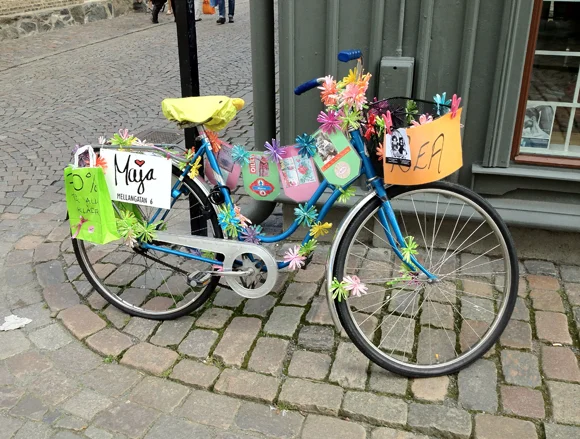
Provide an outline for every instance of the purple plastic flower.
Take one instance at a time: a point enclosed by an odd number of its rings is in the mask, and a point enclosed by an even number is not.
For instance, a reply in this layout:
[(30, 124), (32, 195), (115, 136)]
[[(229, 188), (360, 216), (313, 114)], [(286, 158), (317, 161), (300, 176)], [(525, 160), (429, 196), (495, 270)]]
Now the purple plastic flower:
[(276, 163), (279, 163), (280, 161), (287, 152), (280, 147), (280, 143), (277, 139), (272, 139), (272, 143), (266, 142), (265, 145), (266, 150), (265, 155)]
[(262, 232), (262, 227), (259, 225), (249, 225), (251, 226), (245, 228), (242, 232), (241, 236), (244, 241), (250, 243), (259, 244), (260, 240), (259, 236)]

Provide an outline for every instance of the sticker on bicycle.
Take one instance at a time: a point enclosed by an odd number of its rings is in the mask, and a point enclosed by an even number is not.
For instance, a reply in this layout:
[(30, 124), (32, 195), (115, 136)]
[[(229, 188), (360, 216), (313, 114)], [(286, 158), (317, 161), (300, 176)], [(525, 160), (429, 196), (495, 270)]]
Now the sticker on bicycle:
[[(397, 185), (418, 185), (440, 180), (450, 175), (462, 167), (462, 154), (460, 125), (462, 109), (458, 109), (457, 113), (458, 117), (452, 117), (451, 112), (429, 123), (406, 129), (410, 147), (411, 157), (410, 156), (411, 166), (405, 166), (401, 164), (393, 164), (388, 162), (385, 153), (384, 167), (385, 183)], [(387, 143), (386, 154), (392, 148)]]
[(385, 131), (384, 145), (386, 145), (385, 154), (386, 163), (396, 165), (407, 167), (411, 167), (411, 154), (409, 140), (405, 129), (398, 129), (389, 134)]
[(105, 149), (102, 149), (100, 154), (106, 161), (108, 165), (105, 175), (106, 181), (112, 200), (165, 209), (170, 209), (171, 205), (172, 169), (172, 162), (164, 157)]
[(252, 152), (249, 158), (249, 162), (242, 167), (242, 174), (246, 193), (255, 199), (271, 201), (278, 197), (281, 188), (278, 169), (276, 164), (273, 160), (269, 160), (263, 153)]
[(316, 165), (330, 184), (343, 186), (349, 183), (355, 179), (360, 175), (361, 165), (361, 158), (356, 152), (343, 132), (338, 130), (330, 134), (320, 130), (314, 134), (317, 151), (314, 157), (314, 161)]
[(299, 150), (294, 146), (289, 146), (284, 148), (285, 153), (278, 166), (281, 176), (282, 186), (286, 195), (293, 200), (299, 202), (303, 202), (309, 200), (319, 187), (319, 181), (316, 169), (312, 158), (300, 155)]
[[(241, 172), (241, 167), (239, 164), (235, 163), (232, 157), (232, 147), (222, 143), (221, 148), (217, 154), (216, 158), (223, 178), (224, 178), (227, 187), (233, 190), (237, 187), (237, 183)], [(212, 185), (216, 185), (217, 183), (214, 172), (209, 163), (206, 155), (204, 161), (204, 168), (205, 176)]]

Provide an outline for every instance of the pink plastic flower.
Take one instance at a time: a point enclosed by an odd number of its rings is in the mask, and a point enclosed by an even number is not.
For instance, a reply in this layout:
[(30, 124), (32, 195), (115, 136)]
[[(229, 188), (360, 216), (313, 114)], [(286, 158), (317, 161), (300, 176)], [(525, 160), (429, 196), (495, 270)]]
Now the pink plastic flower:
[(455, 118), (458, 110), (461, 103), (461, 97), (458, 97), (455, 93), (452, 98), (451, 107), (451, 118)]
[(321, 124), (321, 129), (324, 133), (331, 134), (340, 129), (341, 123), (340, 118), (339, 120), (340, 113), (334, 110), (329, 110), (328, 113), (321, 111), (316, 120)]
[(234, 206), (234, 210), (237, 218), (239, 219), (241, 227), (246, 228), (247, 228), (250, 223), (251, 225), (251, 220), (248, 219), (248, 218), (241, 214), (241, 210), (239, 206), (235, 205)]
[(337, 84), (335, 80), (334, 80), (332, 76), (327, 76), (323, 79), (326, 80), (317, 88), (321, 90), (321, 101), (327, 106), (336, 105), (337, 99)]
[(386, 128), (388, 134), (392, 134), (393, 124), (391, 112), (388, 110), (385, 112), (387, 113), (382, 115), (385, 125), (385, 130)]
[(306, 257), (300, 255), (300, 248), (297, 244), (294, 248), (289, 248), (286, 252), (284, 256), (284, 262), (289, 263), (289, 268), (292, 270), (300, 269), (304, 264)]
[(351, 83), (346, 86), (345, 90), (342, 94), (342, 105), (354, 107), (358, 110), (362, 110), (364, 105), (367, 101), (364, 89), (360, 85), (356, 83)]
[(129, 137), (129, 130), (127, 129), (119, 129), (119, 135), (125, 140), (127, 140)]
[(345, 276), (343, 280), (344, 284), (344, 288), (348, 291), (350, 291), (353, 296), (359, 297), (363, 294), (367, 294), (368, 288), (364, 283), (362, 283), (359, 277), (355, 275), (350, 276)]
[(73, 239), (76, 239), (80, 232), (83, 224), (89, 221), (82, 216), (79, 216), (79, 222), (76, 227), (77, 227), (75, 232), (72, 236)]
[(432, 116), (427, 114), (424, 114), (419, 117), (419, 122), (418, 122), (414, 120), (411, 122), (414, 128), (415, 127), (423, 125), (424, 125), (433, 121), (433, 117)]

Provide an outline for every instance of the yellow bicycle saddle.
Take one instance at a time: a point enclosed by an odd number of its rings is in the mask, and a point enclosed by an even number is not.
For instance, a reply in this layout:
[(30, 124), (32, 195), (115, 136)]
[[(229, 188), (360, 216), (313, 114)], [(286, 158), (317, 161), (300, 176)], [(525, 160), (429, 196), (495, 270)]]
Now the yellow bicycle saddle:
[(176, 122), (181, 125), (191, 124), (198, 125), (202, 124), (213, 131), (218, 131), (224, 128), (244, 106), (244, 100), (237, 98), (231, 98), (224, 96), (203, 96), (199, 97), (175, 98), (164, 99), (162, 102), (162, 110), (164, 115), (168, 120)]

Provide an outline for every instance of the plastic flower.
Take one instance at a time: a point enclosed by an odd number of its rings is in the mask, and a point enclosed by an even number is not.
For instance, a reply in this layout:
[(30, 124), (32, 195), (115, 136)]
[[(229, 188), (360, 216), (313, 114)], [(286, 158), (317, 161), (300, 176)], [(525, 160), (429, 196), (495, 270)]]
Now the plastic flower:
[(228, 237), (237, 238), (241, 228), (240, 220), (237, 217), (234, 208), (220, 207), (218, 211), (218, 221), (222, 229)]
[(267, 157), (277, 163), (281, 160), (286, 153), (280, 146), (280, 142), (273, 138), (271, 143), (267, 142), (265, 144), (266, 151), (265, 154)]
[(306, 133), (301, 136), (296, 136), (296, 148), (298, 149), (299, 153), (302, 157), (313, 157), (316, 152), (316, 141), (314, 137)]
[(79, 222), (76, 227), (75, 233), (72, 236), (73, 239), (77, 238), (77, 237), (79, 234), (83, 224), (89, 221), (82, 216), (79, 216)]
[(452, 119), (456, 117), (457, 112), (461, 103), (461, 97), (458, 97), (455, 93), (452, 98), (451, 107), (451, 114)]
[(355, 68), (350, 70), (347, 76), (343, 78), (342, 82), (345, 86), (346, 85), (357, 82), (358, 77), (358, 70), (359, 69)]
[(243, 241), (251, 243), (258, 244), (260, 243), (260, 239), (259, 236), (262, 232), (262, 226), (258, 225), (250, 225), (243, 230), (241, 234)]
[(359, 79), (357, 83), (360, 88), (365, 94), (368, 89), (370, 79), (372, 75), (370, 73), (366, 73)]
[(363, 294), (367, 294), (369, 288), (362, 282), (358, 276), (353, 275), (351, 276), (345, 276), (343, 280), (344, 287), (348, 292), (349, 290), (354, 297), (359, 297)]
[(340, 203), (345, 203), (356, 193), (356, 189), (352, 187), (348, 187), (348, 188), (343, 190), (342, 188), (339, 188), (341, 195), (339, 196), (337, 201)]
[(103, 170), (103, 172), (106, 172), (108, 166), (106, 161), (103, 157), (99, 156), (97, 156), (95, 165), (98, 167), (101, 167)]
[(244, 228), (248, 227), (248, 225), (252, 223), (248, 218), (241, 214), (241, 210), (239, 206), (235, 205), (234, 206), (234, 210), (237, 218), (239, 219), (241, 227), (245, 227)]
[(299, 224), (303, 224), (309, 227), (315, 222), (318, 216), (318, 212), (314, 206), (309, 207), (300, 204), (297, 208), (294, 209), (295, 216), (297, 217)]
[(433, 98), (437, 108), (437, 114), (441, 116), (441, 107), (449, 106), (451, 104), (451, 100), (447, 100), (446, 97), (446, 92), (443, 92), (441, 95), (437, 94)]
[(371, 136), (374, 134), (376, 134), (375, 127), (371, 124), (367, 124), (366, 127), (364, 135), (363, 135), (364, 137), (367, 141), (370, 140)]
[(250, 154), (244, 147), (240, 145), (234, 145), (231, 152), (232, 158), (235, 162), (241, 165), (249, 164)]
[(337, 84), (335, 80), (334, 80), (332, 76), (325, 76), (324, 81), (318, 89), (322, 90), (321, 91), (321, 101), (325, 104), (323, 105), (329, 106), (336, 105), (337, 101)]
[(388, 134), (392, 134), (393, 128), (393, 124), (391, 112), (388, 109), (385, 114), (382, 116), (384, 124)]
[(340, 129), (341, 124), (340, 117), (342, 112), (340, 112), (333, 110), (328, 110), (328, 112), (321, 111), (317, 118), (317, 122), (321, 124), (320, 128), (323, 133), (331, 134)]
[(132, 145), (139, 146), (147, 146), (149, 145), (146, 140), (147, 139), (142, 140), (137, 138), (136, 137)]
[(100, 136), (98, 139), (98, 143), (101, 145), (105, 145), (106, 142), (106, 138), (104, 136)]
[(360, 128), (361, 112), (357, 110), (350, 109), (345, 109), (343, 113), (339, 118), (341, 122), (341, 128), (345, 131), (351, 129), (356, 130)]
[(300, 248), (297, 244), (296, 246), (287, 250), (284, 256), (284, 262), (289, 263), (288, 267), (292, 270), (298, 269), (302, 268), (305, 264), (306, 257), (300, 254)]
[(418, 113), (418, 109), (417, 104), (414, 100), (409, 99), (406, 104), (406, 108), (405, 110), (407, 123), (410, 124), (414, 121), (415, 117)]
[(188, 175), (191, 179), (195, 179), (199, 174), (199, 173), (201, 166), (201, 156), (199, 156), (192, 165), (190, 171)]
[(384, 157), (385, 159), (383, 144), (381, 143), (380, 142), (378, 146), (376, 149), (375, 153), (377, 157), (380, 161), (384, 161)]
[(310, 240), (300, 246), (300, 255), (308, 257), (310, 254), (314, 252), (318, 243), (316, 239), (310, 239)]
[(322, 236), (327, 235), (332, 227), (332, 223), (325, 222), (325, 223), (318, 222), (312, 226), (309, 233), (311, 237), (317, 238)]
[(417, 127), (423, 125), (424, 125), (433, 121), (433, 117), (432, 116), (427, 114), (424, 114), (419, 117), (419, 122), (418, 122), (414, 120), (410, 123), (414, 126), (412, 127)]
[(215, 153), (219, 152), (221, 148), (221, 142), (218, 137), (217, 133), (214, 132), (210, 130), (206, 130), (205, 132), (207, 136), (213, 151)]
[(411, 256), (416, 254), (419, 252), (417, 251), (418, 245), (413, 236), (408, 236), (404, 238), (405, 242), (405, 246), (400, 249), (401, 253), (403, 257), (403, 261), (411, 265)]
[(346, 86), (345, 91), (341, 95), (341, 106), (350, 106), (355, 108), (358, 110), (362, 110), (364, 105), (368, 102), (364, 90), (356, 83), (351, 83)]
[(346, 290), (344, 281), (340, 282), (335, 277), (332, 282), (331, 285), (331, 290), (333, 299), (335, 299), (339, 301), (339, 302), (348, 297), (348, 291)]
[(137, 138), (133, 136), (129, 136), (128, 129), (120, 129), (118, 133), (114, 134), (112, 138), (108, 141), (112, 145), (117, 145), (123, 147), (127, 147), (132, 145)]

